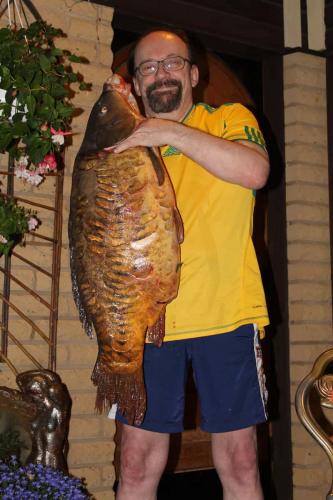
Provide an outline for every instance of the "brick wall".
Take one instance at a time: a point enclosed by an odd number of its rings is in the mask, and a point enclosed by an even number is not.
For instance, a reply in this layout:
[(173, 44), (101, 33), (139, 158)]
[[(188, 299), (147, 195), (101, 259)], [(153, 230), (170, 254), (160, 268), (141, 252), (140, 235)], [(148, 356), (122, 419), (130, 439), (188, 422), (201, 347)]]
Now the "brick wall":
[(327, 493), (331, 478), (330, 466), (325, 454), (300, 423), (295, 412), (294, 398), (296, 390), (300, 382), (310, 371), (317, 356), (332, 345), (331, 263), (330, 258), (328, 170), (327, 151), (326, 76), (325, 58), (301, 53), (295, 53), (284, 56), (284, 78), (286, 161), (286, 185), (289, 299), (290, 343), (290, 369), (292, 402), (292, 440), (294, 500), (321, 500)]
[[(84, 112), (73, 121), (73, 134), (72, 144), (66, 151), (63, 218), (63, 238), (60, 283), (57, 362), (57, 371), (67, 385), (73, 401), (70, 436), (69, 464), (71, 473), (87, 479), (89, 491), (94, 494), (97, 500), (114, 498), (113, 490), (114, 476), (113, 458), (114, 446), (113, 440), (114, 425), (105, 415), (97, 416), (94, 412), (95, 389), (89, 379), (96, 358), (97, 348), (95, 340), (89, 340), (85, 335), (78, 320), (77, 312), (72, 298), (69, 266), (67, 226), (72, 167), (74, 159), (81, 141), (89, 110), (101, 91), (101, 86), (110, 73), (112, 58), (110, 46), (113, 35), (111, 24), (113, 9), (88, 2), (79, 2), (64, 0), (49, 2), (42, 0), (34, 0), (34, 4), (44, 20), (65, 32), (69, 36), (58, 41), (57, 45), (89, 59), (90, 65), (73, 65), (94, 85), (91, 92), (78, 92), (73, 103)], [(40, 339), (22, 320), (11, 314), (10, 326), (43, 366), (47, 366), (47, 351)], [(41, 304), (14, 285), (12, 289), (11, 299), (27, 313), (44, 331), (48, 331), (47, 313)], [(23, 263), (13, 259), (13, 273), (48, 301), (50, 296), (50, 279), (32, 270)], [(34, 199), (49, 205), (54, 194), (54, 182), (50, 178), (36, 189), (16, 182), (16, 194)], [(51, 266), (51, 248), (48, 242), (40, 242), (34, 245), (29, 244), (18, 252), (49, 270)], [(11, 343), (9, 349), (9, 356), (19, 371), (35, 368)], [(42, 234), (52, 236), (52, 214), (39, 209), (39, 215), (43, 222), (41, 229)], [(16, 387), (13, 373), (5, 366), (1, 364), (0, 385)], [(1, 25), (7, 25), (5, 12), (0, 21)], [(6, 158), (1, 154), (1, 167), (6, 166)]]

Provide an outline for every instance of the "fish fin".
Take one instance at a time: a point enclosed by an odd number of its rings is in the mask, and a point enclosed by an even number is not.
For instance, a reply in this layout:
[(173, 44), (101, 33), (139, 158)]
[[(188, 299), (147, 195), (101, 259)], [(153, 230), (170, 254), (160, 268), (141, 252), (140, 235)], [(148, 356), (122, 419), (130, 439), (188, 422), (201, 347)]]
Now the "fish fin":
[(136, 372), (127, 374), (121, 374), (112, 372), (110, 368), (104, 364), (101, 360), (97, 360), (92, 376), (93, 383), (97, 386), (97, 390), (95, 408), (98, 413), (102, 413), (104, 410), (108, 410), (112, 405), (116, 403), (119, 411), (127, 420), (130, 425), (135, 424), (140, 425), (144, 417), (146, 409), (146, 395), (142, 367), (139, 368)]
[(147, 333), (147, 337), (148, 341), (152, 342), (159, 347), (161, 346), (165, 333), (165, 309), (160, 315), (157, 321), (153, 326), (148, 328)]
[(148, 148), (148, 150), (149, 156), (151, 160), (157, 177), (158, 183), (161, 186), (164, 182), (165, 178), (165, 174), (163, 161), (161, 157), (157, 148), (158, 147), (154, 147), (152, 148)]
[(173, 210), (175, 223), (176, 227), (177, 235), (178, 239), (178, 243), (182, 243), (184, 240), (184, 227), (183, 223), (179, 210), (175, 207)]

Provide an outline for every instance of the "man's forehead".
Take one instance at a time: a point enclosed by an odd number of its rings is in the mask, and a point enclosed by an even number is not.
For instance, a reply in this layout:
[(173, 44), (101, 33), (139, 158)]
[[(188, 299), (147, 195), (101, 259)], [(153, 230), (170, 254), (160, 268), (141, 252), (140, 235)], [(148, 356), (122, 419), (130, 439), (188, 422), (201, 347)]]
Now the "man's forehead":
[(175, 34), (167, 32), (153, 32), (144, 37), (138, 44), (135, 51), (135, 61), (139, 63), (144, 60), (165, 57), (169, 55), (181, 55), (188, 58), (188, 51), (185, 42)]

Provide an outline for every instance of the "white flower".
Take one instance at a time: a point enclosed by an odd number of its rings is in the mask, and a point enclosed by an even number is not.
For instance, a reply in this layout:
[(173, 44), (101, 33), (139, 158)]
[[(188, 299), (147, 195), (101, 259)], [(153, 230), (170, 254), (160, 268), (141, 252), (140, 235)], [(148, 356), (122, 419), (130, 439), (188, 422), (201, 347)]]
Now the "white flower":
[(29, 158), (26, 154), (25, 156), (20, 156), (18, 160), (17, 161), (17, 165), (26, 167), (27, 165), (28, 167), (29, 162)]
[(31, 184), (35, 186), (37, 186), (42, 182), (43, 178), (42, 176), (37, 173), (31, 172), (30, 172), (26, 178), (26, 181)]
[(8, 242), (8, 241), (1, 233), (0, 236), (0, 243), (4, 243), (4, 244)]
[(30, 217), (27, 222), (28, 222), (28, 225), (29, 231), (35, 230), (38, 225), (38, 220), (34, 217)]
[(56, 135), (52, 135), (52, 141), (54, 144), (63, 145), (64, 143), (64, 135), (62, 134), (54, 134)]

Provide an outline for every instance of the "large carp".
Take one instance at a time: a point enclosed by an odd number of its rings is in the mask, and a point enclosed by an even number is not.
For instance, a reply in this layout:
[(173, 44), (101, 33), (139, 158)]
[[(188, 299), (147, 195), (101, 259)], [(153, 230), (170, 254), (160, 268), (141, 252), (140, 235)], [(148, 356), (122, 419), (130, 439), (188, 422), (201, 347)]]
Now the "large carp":
[(146, 402), (142, 365), (143, 353), (146, 335), (157, 344), (161, 344), (164, 333), (164, 316), (166, 305), (177, 296), (180, 271), (180, 243), (182, 239), (182, 222), (176, 206), (174, 192), (163, 162), (153, 149), (138, 146), (118, 154), (103, 151), (129, 136), (142, 119), (124, 95), (108, 80), (104, 86), (103, 93), (92, 109), (83, 142), (76, 158), (73, 175), (69, 223), (69, 233), (73, 294), (85, 329), (90, 336), (94, 328), (97, 335), (99, 350), (92, 376), (93, 383), (97, 386), (96, 407), (99, 411), (117, 402), (118, 410), (131, 422), (140, 423), (144, 417)]

